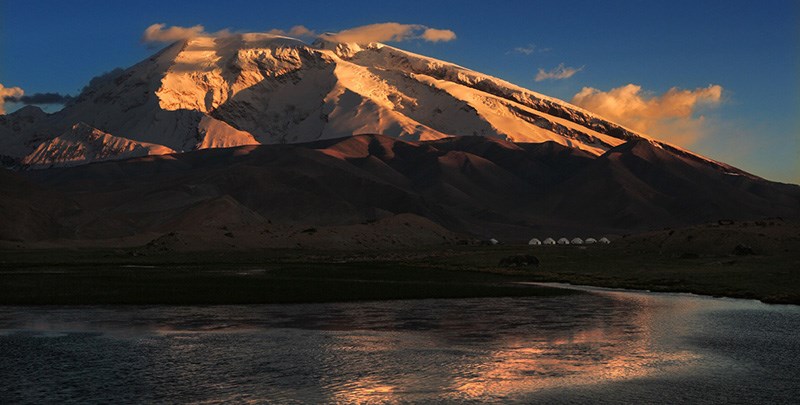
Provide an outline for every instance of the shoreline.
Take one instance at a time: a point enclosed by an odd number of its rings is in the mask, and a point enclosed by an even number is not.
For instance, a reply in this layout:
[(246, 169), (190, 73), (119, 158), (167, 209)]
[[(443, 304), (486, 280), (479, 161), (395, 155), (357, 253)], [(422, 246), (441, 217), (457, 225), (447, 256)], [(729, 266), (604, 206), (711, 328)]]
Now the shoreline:
[(752, 302), (770, 306), (780, 306), (795, 307), (800, 306), (800, 303), (778, 303), (768, 302), (754, 298), (746, 298), (718, 295), (712, 295), (694, 292), (670, 290), (656, 291), (645, 289), (639, 289), (580, 284), (575, 284), (560, 282), (522, 282), (520, 283), (555, 288), (591, 293), (596, 292), (614, 292), (664, 296), (682, 296), (713, 300), (728, 300)]
[[(331, 250), (307, 248), (285, 249), (243, 249), (184, 251), (165, 251), (142, 248), (95, 248), (0, 249), (0, 305), (49, 303), (58, 304), (227, 304), (342, 301), (535, 295), (548, 293), (540, 291), (523, 291), (509, 284), (516, 282), (550, 282), (656, 292), (692, 293), (706, 296), (754, 299), (771, 304), (800, 304), (800, 227), (788, 226), (762, 227), (745, 229), (703, 226), (674, 231), (668, 230), (619, 238), (609, 245), (560, 246), (496, 245), (444, 245), (394, 249)], [(540, 265), (516, 267), (503, 264), (503, 259), (520, 255), (534, 255)], [(735, 252), (739, 245), (749, 241), (752, 251), (743, 255)]]
[(574, 291), (529, 285), (520, 285), (512, 282), (527, 280), (523, 277), (485, 272), (432, 269), (412, 265), (368, 262), (363, 263), (276, 263), (255, 265), (241, 264), (218, 265), (212, 264), (169, 264), (156, 267), (126, 264), (75, 264), (65, 267), (59, 265), (25, 266), (16, 270), (3, 269), (0, 273), (0, 305), (233, 305), (344, 302), (406, 299), (538, 296), (571, 295)]

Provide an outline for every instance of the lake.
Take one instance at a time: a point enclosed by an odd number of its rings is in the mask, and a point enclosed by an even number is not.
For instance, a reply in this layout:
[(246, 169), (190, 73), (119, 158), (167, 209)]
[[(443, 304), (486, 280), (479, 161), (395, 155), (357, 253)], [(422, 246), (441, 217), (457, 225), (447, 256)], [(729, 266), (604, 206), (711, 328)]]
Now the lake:
[(800, 383), (800, 306), (766, 305), (755, 301), (585, 288), (586, 294), (553, 297), (448, 299), (316, 304), (183, 307), (148, 306), (89, 307), (0, 307), (0, 398), (2, 403), (164, 403), (187, 402), (353, 403), (576, 402), (611, 403), (797, 403)]

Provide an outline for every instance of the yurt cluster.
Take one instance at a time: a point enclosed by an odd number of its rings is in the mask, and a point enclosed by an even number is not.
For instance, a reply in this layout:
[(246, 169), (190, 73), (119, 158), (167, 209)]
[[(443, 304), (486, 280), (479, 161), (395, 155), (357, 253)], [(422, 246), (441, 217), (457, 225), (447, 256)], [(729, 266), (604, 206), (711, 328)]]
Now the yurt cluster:
[(603, 244), (609, 244), (612, 242), (606, 237), (601, 237), (600, 239), (596, 239), (591, 237), (584, 239), (577, 237), (570, 239), (562, 237), (557, 240), (550, 237), (548, 237), (543, 240), (535, 238), (531, 239), (528, 243), (528, 245), (589, 245), (598, 243)]

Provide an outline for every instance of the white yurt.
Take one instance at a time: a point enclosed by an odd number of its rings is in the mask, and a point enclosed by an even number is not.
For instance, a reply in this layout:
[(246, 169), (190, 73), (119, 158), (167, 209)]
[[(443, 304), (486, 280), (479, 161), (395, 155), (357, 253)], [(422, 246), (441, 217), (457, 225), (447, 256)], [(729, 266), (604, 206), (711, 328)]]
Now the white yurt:
[(492, 238), (488, 241), (491, 245), (495, 245), (499, 244), (499, 241), (497, 239), (493, 238)]
[(597, 242), (605, 244), (610, 244), (611, 242), (608, 238), (604, 237), (603, 237)]
[(532, 238), (528, 243), (528, 245), (541, 245), (542, 243), (539, 239), (535, 238)]
[(567, 238), (563, 237), (556, 242), (560, 245), (566, 245), (570, 244), (569, 240)]
[(584, 243), (582, 239), (581, 238), (575, 237), (569, 242), (572, 244), (576, 245), (580, 245)]
[(586, 244), (593, 244), (597, 243), (597, 240), (593, 238), (589, 237), (590, 238), (586, 238), (584, 242)]
[(555, 245), (556, 243), (556, 241), (552, 238), (549, 237), (545, 239), (543, 243), (545, 245)]

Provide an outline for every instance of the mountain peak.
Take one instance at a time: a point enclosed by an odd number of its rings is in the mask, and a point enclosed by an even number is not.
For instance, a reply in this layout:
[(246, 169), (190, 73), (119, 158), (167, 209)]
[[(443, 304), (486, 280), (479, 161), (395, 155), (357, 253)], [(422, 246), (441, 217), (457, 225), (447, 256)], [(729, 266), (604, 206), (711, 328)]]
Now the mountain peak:
[[(43, 123), (17, 132), (13, 158), (19, 159), (80, 121), (112, 136), (180, 151), (254, 144), (298, 143), (364, 134), (379, 134), (410, 141), (423, 141), (459, 136), (479, 136), (502, 141), (530, 143), (552, 142), (597, 156), (628, 141), (648, 138), (572, 105), (463, 67), (379, 43), (338, 42), (332, 35), (323, 35), (311, 45), (297, 39), (265, 32), (196, 37), (171, 45), (132, 67), (94, 79), (79, 97)], [(16, 130), (0, 124), (0, 132)]]
[(36, 119), (40, 119), (48, 115), (40, 107), (33, 105), (26, 105), (11, 114), (17, 117), (24, 117), (36, 120)]

